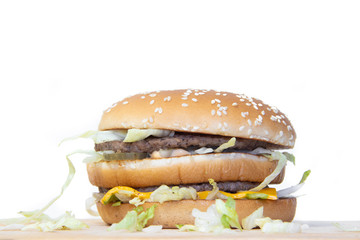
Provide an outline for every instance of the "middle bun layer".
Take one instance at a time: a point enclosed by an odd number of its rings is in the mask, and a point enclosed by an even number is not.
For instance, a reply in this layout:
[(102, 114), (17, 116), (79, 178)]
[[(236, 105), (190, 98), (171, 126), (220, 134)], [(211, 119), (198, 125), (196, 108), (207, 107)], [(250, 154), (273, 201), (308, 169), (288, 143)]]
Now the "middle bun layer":
[[(269, 161), (266, 157), (243, 153), (216, 153), (212, 154), (206, 154), (157, 159), (128, 160), (114, 161), (103, 161), (87, 164), (87, 169), (90, 182), (94, 185), (99, 187), (110, 188), (118, 186), (127, 186), (136, 188), (163, 185), (173, 185), (197, 183), (207, 182), (211, 178), (217, 182), (234, 181), (261, 182), (275, 170), (278, 161)], [(282, 171), (271, 183), (281, 183), (284, 178), (285, 167)]]

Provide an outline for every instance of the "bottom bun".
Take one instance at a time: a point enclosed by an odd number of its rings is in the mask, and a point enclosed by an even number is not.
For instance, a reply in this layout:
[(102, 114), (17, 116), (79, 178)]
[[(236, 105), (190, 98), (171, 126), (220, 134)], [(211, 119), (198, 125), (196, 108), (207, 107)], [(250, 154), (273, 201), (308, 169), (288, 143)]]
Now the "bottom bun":
[[(176, 228), (177, 224), (185, 225), (186, 224), (194, 224), (194, 218), (192, 215), (192, 211), (195, 207), (201, 211), (205, 212), (210, 205), (215, 204), (215, 200), (184, 200), (180, 201), (170, 201), (162, 203), (146, 203), (142, 205), (144, 209), (147, 209), (153, 205), (156, 204), (154, 219), (149, 220), (148, 225), (161, 225), (165, 228)], [(273, 219), (280, 219), (287, 222), (292, 221), (295, 215), (296, 207), (296, 198), (283, 198), (285, 199), (273, 200), (250, 200), (246, 199), (236, 200), (236, 210), (240, 221), (247, 216), (260, 207), (264, 205), (264, 216)], [(122, 204), (118, 206), (105, 205), (97, 201), (97, 208), (103, 221), (109, 224), (116, 223), (122, 220), (129, 210), (134, 209), (134, 205), (128, 204)]]

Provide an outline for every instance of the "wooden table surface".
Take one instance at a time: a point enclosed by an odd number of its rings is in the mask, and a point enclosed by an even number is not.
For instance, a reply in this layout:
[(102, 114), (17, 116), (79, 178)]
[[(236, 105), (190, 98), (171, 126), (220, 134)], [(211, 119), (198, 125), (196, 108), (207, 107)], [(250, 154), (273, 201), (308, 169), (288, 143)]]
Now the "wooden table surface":
[[(137, 232), (133, 233), (114, 231), (111, 232), (107, 231), (108, 226), (104, 224), (101, 220), (84, 220), (90, 227), (89, 229), (73, 231), (37, 232), (39, 231), (0, 231), (0, 240), (21, 239), (103, 239), (144, 239), (148, 240), (153, 239), (240, 239), (238, 238), (245, 239), (360, 239), (360, 232), (344, 232), (333, 225), (333, 222), (317, 221), (299, 222), (299, 223), (309, 225), (309, 228), (305, 229), (302, 233), (295, 233), (291, 234), (285, 233), (263, 233), (259, 230), (244, 231), (240, 232), (235, 230), (230, 233), (222, 234), (191, 232), (180, 232), (177, 230), (162, 230), (157, 233), (151, 233)], [(360, 221), (358, 222), (338, 222), (345, 226), (360, 227)]]

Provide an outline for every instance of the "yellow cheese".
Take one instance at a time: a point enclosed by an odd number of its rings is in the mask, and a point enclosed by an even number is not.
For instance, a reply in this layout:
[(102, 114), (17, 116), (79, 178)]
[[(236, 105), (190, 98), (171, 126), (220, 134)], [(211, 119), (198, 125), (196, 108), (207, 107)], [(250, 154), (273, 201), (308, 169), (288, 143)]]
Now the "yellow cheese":
[[(257, 192), (253, 191), (240, 191), (236, 193), (229, 193), (221, 191), (218, 192), (221, 193), (226, 196), (235, 199), (244, 199), (248, 198), (247, 194), (256, 194), (260, 193), (263, 194), (267, 194), (266, 199), (273, 200), (277, 200), (277, 196), (276, 189), (274, 188), (266, 188)], [(202, 192), (198, 192), (199, 199), (206, 199), (206, 198), (210, 192), (211, 191), (204, 191)]]
[(132, 198), (138, 197), (140, 200), (149, 199), (152, 192), (140, 192), (132, 188), (124, 186), (119, 186), (111, 189), (107, 192), (101, 200), (102, 203), (105, 204), (109, 201), (111, 197), (120, 191), (125, 191), (129, 193), (129, 196), (130, 194)]
[[(120, 191), (124, 191), (128, 193), (127, 194), (133, 198), (137, 197), (141, 200), (149, 199), (152, 192), (140, 192), (130, 187), (123, 186), (119, 186), (111, 189), (107, 192), (101, 200), (102, 203), (104, 204), (108, 203), (112, 196), (113, 196)], [(276, 189), (274, 188), (266, 188), (257, 192), (251, 191), (240, 191), (236, 193), (229, 193), (221, 191), (219, 191), (219, 192), (228, 197), (230, 197), (234, 199), (244, 199), (248, 198), (249, 194), (267, 194), (263, 196), (265, 197), (265, 199), (273, 200), (277, 200), (277, 196)], [(204, 191), (200, 192), (197, 192), (198, 198), (201, 199), (206, 199), (206, 198), (210, 192), (211, 191)]]

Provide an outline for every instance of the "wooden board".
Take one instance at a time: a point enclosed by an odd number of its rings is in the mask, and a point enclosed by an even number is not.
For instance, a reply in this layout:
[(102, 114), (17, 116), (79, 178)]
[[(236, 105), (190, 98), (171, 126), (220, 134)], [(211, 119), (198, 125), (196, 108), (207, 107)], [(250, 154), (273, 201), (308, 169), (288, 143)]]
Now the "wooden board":
[[(146, 240), (155, 239), (240, 239), (238, 238), (247, 239), (360, 239), (360, 232), (345, 232), (340, 230), (333, 225), (332, 222), (320, 222), (311, 221), (298, 223), (310, 225), (303, 233), (288, 234), (282, 233), (263, 233), (259, 230), (243, 231), (232, 231), (232, 233), (221, 234), (190, 232), (180, 232), (177, 230), (162, 230), (157, 233), (150, 233), (138, 232), (134, 233), (114, 231), (109, 233), (107, 230), (108, 226), (99, 220), (83, 220), (91, 227), (85, 230), (71, 231), (40, 232), (36, 231), (0, 231), (0, 240), (21, 239), (94, 239), (142, 239)], [(345, 226), (355, 226), (360, 227), (360, 222), (338, 222)]]

